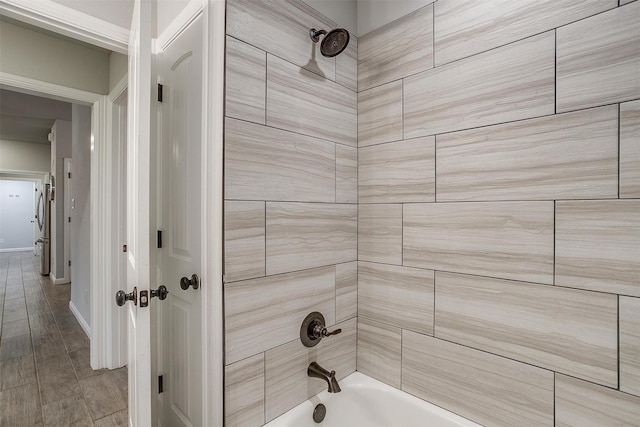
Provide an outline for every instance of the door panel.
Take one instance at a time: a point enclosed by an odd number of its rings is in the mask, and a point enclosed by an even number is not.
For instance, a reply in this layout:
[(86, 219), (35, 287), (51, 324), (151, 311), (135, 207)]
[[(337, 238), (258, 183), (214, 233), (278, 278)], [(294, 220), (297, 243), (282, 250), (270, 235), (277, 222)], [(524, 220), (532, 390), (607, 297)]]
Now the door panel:
[(203, 43), (202, 20), (199, 16), (164, 51), (159, 62), (159, 75), (163, 88), (163, 100), (161, 104), (162, 148), (162, 167), (160, 193), (162, 208), (161, 221), (163, 233), (163, 246), (161, 250), (160, 281), (169, 289), (169, 296), (160, 310), (161, 325), (158, 341), (162, 343), (162, 354), (158, 358), (164, 385), (161, 424), (165, 426), (198, 426), (202, 424), (201, 290), (191, 288), (184, 290), (179, 286), (181, 277), (191, 278), (193, 273), (201, 275), (201, 207), (202, 133), (203, 76), (202, 49)]

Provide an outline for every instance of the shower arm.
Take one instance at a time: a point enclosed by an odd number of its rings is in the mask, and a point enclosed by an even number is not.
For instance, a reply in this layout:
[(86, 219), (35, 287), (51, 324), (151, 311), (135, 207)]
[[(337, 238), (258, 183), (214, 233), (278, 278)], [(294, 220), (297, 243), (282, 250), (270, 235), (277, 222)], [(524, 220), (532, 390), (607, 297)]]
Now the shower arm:
[(317, 43), (319, 40), (320, 35), (326, 35), (327, 33), (327, 31), (323, 30), (317, 30), (314, 28), (313, 28), (309, 30), (309, 34), (311, 39), (314, 43)]

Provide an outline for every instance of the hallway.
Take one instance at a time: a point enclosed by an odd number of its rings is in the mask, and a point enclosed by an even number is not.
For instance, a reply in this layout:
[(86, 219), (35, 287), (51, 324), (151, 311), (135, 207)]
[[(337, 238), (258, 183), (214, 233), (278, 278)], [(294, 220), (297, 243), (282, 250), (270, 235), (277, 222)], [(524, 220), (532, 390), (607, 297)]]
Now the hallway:
[(2, 322), (0, 337), (0, 427), (9, 426), (125, 426), (127, 422), (127, 368), (93, 371), (89, 365), (89, 340), (68, 307), (70, 298), (70, 285), (53, 285), (48, 277), (41, 276), (37, 273), (35, 263), (38, 259), (30, 252), (0, 253), (0, 318)]

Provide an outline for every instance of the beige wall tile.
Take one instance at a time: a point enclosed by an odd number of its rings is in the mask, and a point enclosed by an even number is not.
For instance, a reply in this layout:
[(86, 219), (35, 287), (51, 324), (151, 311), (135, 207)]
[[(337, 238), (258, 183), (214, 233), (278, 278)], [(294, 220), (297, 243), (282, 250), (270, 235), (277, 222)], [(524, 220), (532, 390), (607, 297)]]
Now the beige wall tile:
[(340, 322), (357, 316), (358, 286), (358, 262), (353, 262), (340, 264), (336, 265), (336, 322)]
[(415, 202), (435, 202), (435, 137), (424, 137), (415, 139), (359, 148), (358, 156), (358, 195), (360, 203), (392, 203)]
[(402, 390), (484, 425), (499, 426), (554, 426), (553, 380), (553, 373), (543, 369), (405, 330), (402, 339)]
[(618, 8), (571, 24), (557, 29), (557, 112), (584, 108), (640, 98), (640, 25), (640, 3), (635, 3), (622, 8)]
[(401, 140), (403, 138), (402, 81), (396, 81), (364, 91), (358, 92), (358, 146), (360, 147), (374, 144)]
[(340, 144), (336, 144), (336, 203), (357, 203), (358, 195), (358, 153), (357, 148), (348, 147)]
[(429, 69), (433, 67), (433, 5), (428, 5), (418, 10), (388, 24), (361, 37), (358, 52), (358, 82), (359, 90), (364, 90), (408, 76)]
[(283, 344), (299, 337), (300, 326), (308, 313), (318, 311), (323, 314), (328, 324), (335, 323), (335, 266), (225, 284), (224, 294), (225, 304), (225, 337), (226, 363), (230, 364), (245, 358)]
[(632, 2), (636, 0), (619, 0), (619, 5), (621, 6)]
[(554, 32), (550, 31), (539, 35), (409, 77), (404, 80), (404, 138), (411, 138), (546, 115), (554, 114), (554, 97), (555, 41)]
[(354, 91), (358, 90), (357, 78), (358, 60), (358, 38), (354, 35), (350, 33), (350, 40), (346, 49), (339, 55), (335, 57), (336, 65), (336, 83), (340, 84)]
[(436, 311), (435, 337), (450, 341), (612, 387), (617, 387), (618, 382), (617, 337), (617, 297), (613, 295), (550, 286), (465, 275), (436, 272)]
[(594, 198), (618, 198), (618, 106), (607, 106), (599, 108), (446, 134), (437, 136), (437, 201), (538, 200)]
[(270, 275), (357, 260), (357, 206), (341, 204), (297, 203), (272, 203), (268, 202), (266, 206), (266, 273)]
[(378, 204), (374, 205), (358, 205), (358, 260), (402, 265), (402, 213), (403, 205), (397, 204), (393, 205), (387, 204)]
[(225, 129), (225, 198), (240, 200), (305, 201), (324, 202), (335, 202), (335, 143), (234, 119), (227, 119)]
[(265, 274), (265, 202), (239, 201), (225, 201), (224, 205), (225, 211), (225, 252), (224, 256), (225, 262), (225, 278), (226, 282), (264, 276)]
[(327, 370), (336, 370), (336, 376), (339, 380), (356, 371), (356, 318), (335, 325), (336, 328), (342, 328), (342, 334), (323, 339), (320, 344), (310, 348), (304, 347), (298, 338), (282, 346), (269, 350), (266, 354), (266, 416), (267, 422), (280, 415), (327, 388), (326, 382), (320, 379), (308, 377), (307, 372), (309, 364), (315, 361)]
[(267, 125), (354, 146), (357, 146), (357, 93), (340, 85), (274, 56), (268, 54), (267, 61)]
[(265, 52), (231, 37), (227, 36), (226, 41), (226, 54), (225, 115), (262, 124), (265, 124), (266, 106), (266, 56)]
[(640, 198), (640, 101), (634, 101), (620, 104), (620, 198)]
[(582, 0), (566, 2), (553, 0), (521, 0), (516, 2), (507, 0), (493, 0), (489, 2), (480, 0), (440, 0), (435, 3), (435, 53), (436, 65), (440, 65), (531, 36), (573, 22), (609, 9), (617, 7), (617, 0), (596, 1)]
[(486, 203), (465, 203), (410, 204), (404, 206), (403, 233), (403, 243), (404, 265), (438, 270), (553, 284), (553, 202), (502, 202)]
[(225, 425), (231, 427), (258, 427), (264, 425), (264, 397), (265, 383), (264, 352), (254, 356), (229, 365), (225, 367)]
[(358, 269), (358, 314), (362, 320), (364, 318), (433, 336), (434, 292), (434, 271), (428, 270), (363, 262), (359, 262)]
[(320, 43), (314, 44), (309, 35), (309, 29), (313, 28), (329, 30), (335, 27), (334, 23), (312, 8), (301, 1), (293, 0), (260, 1), (250, 0), (229, 0), (227, 6), (226, 28), (228, 34), (247, 43), (314, 72), (331, 80), (335, 80), (335, 58), (325, 58), (320, 51)]
[(640, 296), (640, 200), (619, 200), (617, 201), (580, 201), (568, 202), (560, 201), (556, 203), (556, 224), (555, 281), (556, 285), (636, 296)]
[(640, 396), (640, 298), (635, 298), (620, 296), (619, 306), (620, 350), (620, 390), (629, 393)]
[(400, 328), (395, 327), (372, 321), (368, 319), (358, 318), (357, 355), (357, 370), (362, 373), (397, 388), (401, 387), (401, 358), (402, 332)]
[(565, 427), (637, 426), (640, 419), (640, 398), (623, 393), (604, 387), (556, 373), (555, 384), (555, 399), (556, 427)]

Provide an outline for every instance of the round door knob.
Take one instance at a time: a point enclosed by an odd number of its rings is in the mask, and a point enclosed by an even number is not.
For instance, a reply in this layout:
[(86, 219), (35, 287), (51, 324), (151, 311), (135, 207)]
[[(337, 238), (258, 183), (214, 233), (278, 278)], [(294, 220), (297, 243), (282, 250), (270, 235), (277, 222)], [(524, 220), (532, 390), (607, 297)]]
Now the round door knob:
[(124, 304), (128, 301), (133, 301), (135, 305), (136, 303), (137, 305), (137, 289), (135, 286), (133, 291), (127, 294), (122, 290), (117, 291), (115, 296), (116, 304), (119, 306), (124, 306)]
[(190, 288), (188, 287), (193, 287), (193, 289), (198, 289), (200, 284), (199, 282), (199, 278), (197, 274), (193, 274), (190, 279), (186, 277), (182, 277), (180, 280), (180, 286), (182, 290), (186, 290)]
[(157, 290), (151, 290), (151, 297), (158, 297), (160, 301), (161, 300), (165, 300), (167, 297), (168, 293), (169, 293), (165, 285), (160, 285)]

